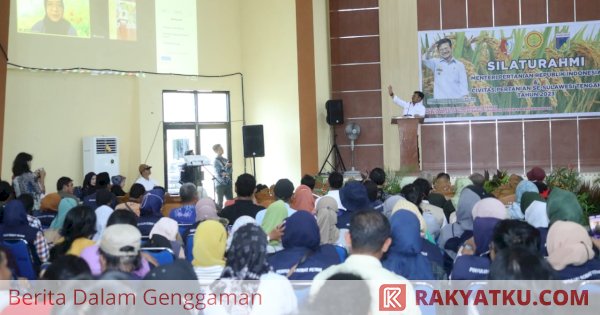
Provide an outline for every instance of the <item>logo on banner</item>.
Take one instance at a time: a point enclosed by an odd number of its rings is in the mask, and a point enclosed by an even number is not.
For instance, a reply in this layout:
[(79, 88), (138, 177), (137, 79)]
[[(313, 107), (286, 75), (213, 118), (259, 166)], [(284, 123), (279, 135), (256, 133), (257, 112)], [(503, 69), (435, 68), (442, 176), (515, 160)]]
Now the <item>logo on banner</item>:
[(379, 291), (379, 311), (403, 311), (406, 307), (406, 284), (386, 284), (380, 286)]

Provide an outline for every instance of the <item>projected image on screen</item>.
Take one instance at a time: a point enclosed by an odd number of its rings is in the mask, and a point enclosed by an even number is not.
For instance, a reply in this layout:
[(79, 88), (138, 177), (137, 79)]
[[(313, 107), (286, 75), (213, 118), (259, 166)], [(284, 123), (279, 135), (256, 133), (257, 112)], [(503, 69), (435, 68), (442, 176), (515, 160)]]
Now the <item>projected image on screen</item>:
[(137, 38), (137, 29), (136, 0), (109, 0), (109, 33), (110, 39), (135, 41)]
[(26, 33), (33, 33), (90, 38), (90, 11), (89, 0), (17, 0), (17, 27), (19, 32)]

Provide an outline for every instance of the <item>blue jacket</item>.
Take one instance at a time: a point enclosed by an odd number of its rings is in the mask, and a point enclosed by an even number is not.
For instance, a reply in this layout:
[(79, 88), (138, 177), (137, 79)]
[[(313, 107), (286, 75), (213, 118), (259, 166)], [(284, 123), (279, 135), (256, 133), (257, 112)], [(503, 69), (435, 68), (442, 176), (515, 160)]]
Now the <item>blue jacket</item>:
[(453, 269), (450, 278), (453, 280), (487, 280), (489, 275), (491, 262), (488, 257), (484, 256), (463, 255), (459, 257), (455, 260)]
[(334, 246), (329, 244), (325, 245), (320, 245), (320, 234), (316, 219), (311, 213), (304, 211), (297, 211), (285, 221), (285, 232), (282, 239), (283, 250), (276, 253), (268, 258), (268, 262), (273, 268), (275, 272), (286, 277), (291, 269), (296, 266), (295, 271), (288, 278), (291, 280), (312, 280), (316, 274), (332, 265), (341, 263), (340, 258)]
[(557, 272), (560, 279), (563, 280), (600, 280), (600, 261), (597, 257), (593, 259), (580, 266), (569, 265), (564, 269)]

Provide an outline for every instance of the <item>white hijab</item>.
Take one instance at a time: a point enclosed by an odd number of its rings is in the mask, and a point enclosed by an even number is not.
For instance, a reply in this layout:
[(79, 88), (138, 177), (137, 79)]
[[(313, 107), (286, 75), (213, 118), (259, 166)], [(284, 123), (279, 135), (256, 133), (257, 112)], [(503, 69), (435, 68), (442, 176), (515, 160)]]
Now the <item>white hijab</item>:
[(257, 221), (253, 218), (249, 216), (244, 215), (244, 216), (239, 217), (234, 223), (228, 236), (227, 242), (226, 245), (226, 249), (229, 249), (230, 246), (233, 238), (233, 236), (238, 229), (247, 224), (253, 224), (257, 225)]
[(528, 223), (534, 227), (539, 228), (547, 228), (549, 224), (549, 219), (547, 213), (546, 207), (546, 203), (538, 200), (532, 202), (525, 212), (525, 219)]

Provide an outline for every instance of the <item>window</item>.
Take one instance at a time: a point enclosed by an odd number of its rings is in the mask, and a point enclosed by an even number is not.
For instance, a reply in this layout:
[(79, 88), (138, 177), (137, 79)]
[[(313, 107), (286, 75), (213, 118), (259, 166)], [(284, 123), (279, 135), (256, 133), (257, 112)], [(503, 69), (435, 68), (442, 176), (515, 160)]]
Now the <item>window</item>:
[(178, 194), (182, 184), (181, 177), (185, 162), (184, 156), (190, 153), (206, 157), (211, 164), (194, 168), (191, 172), (195, 174), (193, 178), (201, 177), (200, 183), (206, 191), (209, 197), (214, 198), (214, 169), (213, 165), (216, 155), (212, 149), (214, 144), (221, 144), (224, 150), (224, 157), (229, 158), (231, 133), (229, 96), (228, 92), (167, 91), (163, 93), (163, 115), (164, 123), (165, 181), (167, 185), (167, 189), (170, 194)]

